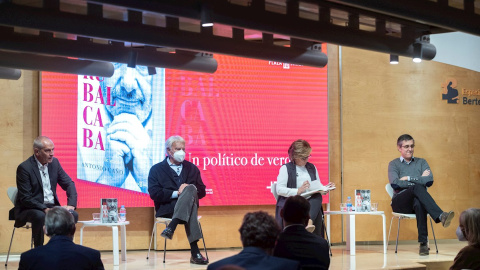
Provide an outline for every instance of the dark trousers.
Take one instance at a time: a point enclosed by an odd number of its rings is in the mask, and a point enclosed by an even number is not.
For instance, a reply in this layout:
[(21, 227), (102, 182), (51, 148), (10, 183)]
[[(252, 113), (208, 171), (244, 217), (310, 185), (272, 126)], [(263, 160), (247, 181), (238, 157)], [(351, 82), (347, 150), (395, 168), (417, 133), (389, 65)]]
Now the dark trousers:
[(408, 188), (393, 196), (392, 203), (392, 209), (394, 212), (408, 214), (415, 214), (416, 216), (418, 235), (418, 242), (425, 243), (428, 241), (427, 212), (438, 224), (439, 218), (443, 211), (439, 207), (431, 196), (427, 191), (425, 186), (419, 185), (415, 185)]
[(162, 217), (175, 219), (176, 218), (182, 221), (181, 223), (185, 225), (185, 229), (186, 233), (189, 243), (199, 240), (202, 236), (200, 228), (198, 221), (198, 196), (196, 187), (193, 185), (189, 185), (184, 188), (175, 205), (173, 214), (165, 215)]
[(323, 199), (321, 194), (315, 194), (308, 200), (310, 204), (310, 217), (313, 222), (313, 225), (315, 225), (315, 229), (312, 233), (320, 236), (324, 239), (323, 217), (323, 212), (322, 203)]
[[(24, 226), (29, 221), (32, 225), (32, 237), (34, 241), (34, 247), (42, 246), (44, 242), (44, 233), (43, 229), (45, 221), (45, 213), (43, 210), (33, 209), (29, 209), (19, 212), (15, 217), (15, 227), (19, 227)], [(75, 211), (71, 211), (72, 214), (76, 223), (78, 220), (78, 213)]]

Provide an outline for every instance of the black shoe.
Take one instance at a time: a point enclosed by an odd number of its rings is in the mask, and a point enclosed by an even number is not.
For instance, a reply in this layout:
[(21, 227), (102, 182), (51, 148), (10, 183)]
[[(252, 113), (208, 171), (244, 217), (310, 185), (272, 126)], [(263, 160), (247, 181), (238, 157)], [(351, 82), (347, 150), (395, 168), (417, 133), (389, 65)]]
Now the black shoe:
[(168, 227), (161, 233), (161, 236), (167, 239), (171, 240), (173, 236), (174, 233), (172, 229)]
[(440, 216), (440, 220), (442, 224), (445, 228), (449, 226), (455, 214), (453, 211), (449, 211), (451, 212), (443, 212)]
[(429, 255), (429, 249), (427, 243), (421, 243), (420, 246), (419, 251), (419, 255), (423, 256), (428, 255)]
[(191, 256), (190, 261), (190, 263), (197, 264), (199, 264), (204, 265), (209, 263), (208, 259), (204, 258), (201, 253), (197, 253), (195, 256)]

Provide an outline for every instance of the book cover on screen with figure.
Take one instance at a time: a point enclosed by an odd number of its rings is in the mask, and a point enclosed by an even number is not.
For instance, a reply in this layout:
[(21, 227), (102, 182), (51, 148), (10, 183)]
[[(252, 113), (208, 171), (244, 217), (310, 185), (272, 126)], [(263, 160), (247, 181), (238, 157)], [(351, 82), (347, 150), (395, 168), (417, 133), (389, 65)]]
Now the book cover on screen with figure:
[(83, 180), (120, 188), (147, 193), (148, 187), (148, 173), (153, 164), (160, 162), (164, 158), (165, 130), (165, 92), (164, 69), (157, 68), (154, 75), (149, 74), (147, 67), (139, 66), (128, 68), (126, 64), (112, 63), (115, 71), (113, 76), (108, 78), (78, 75), (77, 139), (77, 178)]

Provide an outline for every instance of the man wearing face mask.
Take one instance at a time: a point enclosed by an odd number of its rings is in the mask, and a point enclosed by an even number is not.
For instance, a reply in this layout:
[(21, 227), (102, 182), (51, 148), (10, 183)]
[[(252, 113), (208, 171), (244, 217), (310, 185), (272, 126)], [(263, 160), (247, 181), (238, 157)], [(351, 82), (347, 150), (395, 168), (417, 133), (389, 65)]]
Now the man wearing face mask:
[(208, 264), (208, 260), (200, 253), (197, 243), (201, 237), (201, 233), (197, 218), (198, 205), (198, 201), (206, 195), (205, 186), (202, 181), (200, 171), (193, 163), (185, 160), (185, 140), (179, 136), (171, 136), (166, 142), (166, 152), (168, 155), (165, 160), (153, 166), (150, 170), (148, 178), (148, 191), (155, 205), (156, 217), (172, 218), (172, 221), (162, 233), (161, 236), (171, 240), (178, 224), (184, 224), (187, 236), (191, 249), (191, 257), (190, 262), (196, 264)]

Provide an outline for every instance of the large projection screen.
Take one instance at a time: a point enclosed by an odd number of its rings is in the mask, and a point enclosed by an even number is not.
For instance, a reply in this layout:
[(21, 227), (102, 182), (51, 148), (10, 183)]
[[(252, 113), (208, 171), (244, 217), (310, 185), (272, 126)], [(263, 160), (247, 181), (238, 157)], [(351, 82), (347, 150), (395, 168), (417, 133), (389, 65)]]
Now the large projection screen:
[[(315, 68), (276, 62), (217, 55), (218, 69), (214, 74), (209, 74), (157, 68), (155, 75), (149, 75), (146, 67), (128, 68), (124, 65), (115, 64), (115, 75), (111, 78), (102, 78), (41, 72), (41, 134), (50, 137), (55, 144), (55, 155), (69, 176), (75, 181), (78, 193), (78, 208), (99, 208), (101, 198), (117, 198), (119, 204), (129, 207), (154, 206), (148, 194), (147, 179), (150, 166), (165, 159), (165, 139), (172, 135), (181, 135), (186, 141), (186, 159), (198, 165), (208, 193), (200, 202), (201, 206), (255, 205), (270, 205), (276, 202), (268, 187), (276, 180), (281, 165), (289, 161), (287, 151), (291, 143), (297, 139), (306, 139), (313, 148), (310, 160), (318, 169), (321, 183), (329, 183), (327, 77), (327, 68)], [(61, 203), (66, 203), (65, 192), (58, 191)], [(324, 199), (324, 203), (328, 202), (328, 194)]]

